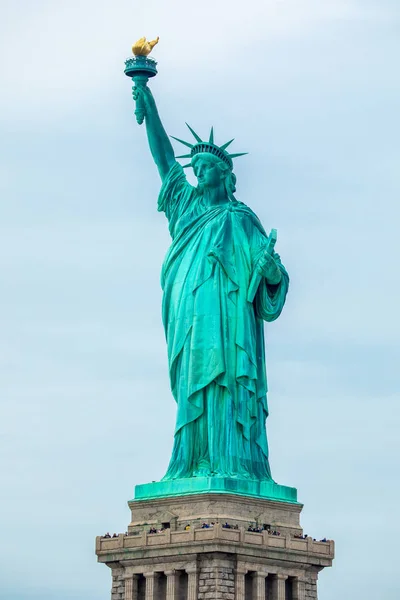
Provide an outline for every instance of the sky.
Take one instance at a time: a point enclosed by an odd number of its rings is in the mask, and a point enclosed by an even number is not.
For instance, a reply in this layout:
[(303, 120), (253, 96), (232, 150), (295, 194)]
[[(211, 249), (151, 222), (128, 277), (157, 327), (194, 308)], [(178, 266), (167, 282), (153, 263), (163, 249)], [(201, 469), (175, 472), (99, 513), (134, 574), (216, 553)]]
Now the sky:
[(185, 120), (204, 137), (214, 124), (217, 144), (235, 137), (231, 152), (250, 152), (236, 161), (237, 196), (256, 212), (267, 229), (278, 228), (277, 249), (292, 279), (287, 304), (279, 320), (266, 327), (270, 417), (267, 423), (273, 477), (278, 483), (297, 487), (305, 532), (319, 539), (325, 536), (336, 541), (335, 566), (320, 573), (319, 600), (399, 600), (400, 581), (396, 573), (400, 529), (398, 517), (400, 397), (399, 388), (400, 286), (398, 274), (399, 240), (400, 137), (399, 102), (400, 5), (397, 0), (205, 0), (198, 4), (175, 0), (71, 0), (67, 2), (0, 0), (0, 331), (0, 467), (2, 472), (0, 570), (2, 597), (8, 600), (107, 600), (110, 596), (110, 572), (95, 561), (94, 536), (126, 530), (134, 485), (158, 479), (165, 473), (172, 446), (175, 406), (169, 388), (165, 341), (161, 320), (160, 267), (170, 241), (165, 217), (155, 209), (160, 182), (147, 147), (144, 127), (136, 125), (129, 81), (123, 74), (124, 62), (136, 38), (161, 36), (154, 53), (160, 74), (150, 83), (168, 134), (187, 139)]

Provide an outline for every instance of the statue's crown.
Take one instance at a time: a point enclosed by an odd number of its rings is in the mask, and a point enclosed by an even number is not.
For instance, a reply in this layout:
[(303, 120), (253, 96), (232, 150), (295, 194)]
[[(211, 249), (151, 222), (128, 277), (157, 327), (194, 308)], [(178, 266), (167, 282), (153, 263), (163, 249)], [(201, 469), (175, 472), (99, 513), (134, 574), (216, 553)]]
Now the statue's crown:
[[(220, 146), (216, 145), (214, 142), (214, 135), (213, 126), (211, 129), (209, 139), (208, 141), (203, 141), (193, 129), (186, 123), (187, 126), (196, 140), (195, 145), (172, 136), (170, 137), (190, 148), (190, 153), (185, 155), (178, 156), (175, 158), (188, 158), (192, 159), (195, 155), (203, 153), (209, 153), (215, 156), (227, 164), (232, 171), (233, 168), (233, 163), (232, 159), (246, 154), (248, 153), (239, 153), (229, 154), (225, 149), (235, 140), (233, 139)], [(185, 168), (191, 166), (190, 162), (182, 167)]]

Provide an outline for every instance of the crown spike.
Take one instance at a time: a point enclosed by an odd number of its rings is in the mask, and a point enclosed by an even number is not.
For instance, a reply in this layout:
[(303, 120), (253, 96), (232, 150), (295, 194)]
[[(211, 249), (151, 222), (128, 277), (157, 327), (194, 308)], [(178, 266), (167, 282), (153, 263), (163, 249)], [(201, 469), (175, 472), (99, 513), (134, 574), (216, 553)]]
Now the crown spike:
[(171, 135), (170, 137), (186, 146), (190, 148), (193, 148), (193, 145), (176, 137)]
[(249, 153), (247, 152), (243, 152), (245, 153), (241, 153), (229, 154), (229, 156), (231, 159), (234, 158), (246, 155)]
[(220, 147), (221, 150), (225, 150), (234, 140), (236, 138), (234, 138), (232, 139), (221, 146)]
[(190, 162), (189, 164), (183, 165), (182, 168), (184, 168), (184, 169), (192, 166)]
[(186, 123), (187, 126), (190, 131), (194, 137), (197, 141), (197, 142), (202, 143), (202, 141), (201, 139), (195, 131), (190, 127), (188, 123)]
[(214, 129), (212, 125), (210, 132), (209, 141), (209, 143), (214, 144)]
[(191, 154), (186, 154), (184, 155), (177, 156), (175, 157), (176, 159), (191, 158)]

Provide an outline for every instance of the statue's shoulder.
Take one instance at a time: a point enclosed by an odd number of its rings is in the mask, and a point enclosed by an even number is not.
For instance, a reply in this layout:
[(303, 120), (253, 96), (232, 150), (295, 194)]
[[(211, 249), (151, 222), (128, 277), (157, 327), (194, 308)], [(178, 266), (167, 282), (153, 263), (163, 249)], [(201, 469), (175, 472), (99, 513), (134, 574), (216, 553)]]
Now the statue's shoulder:
[(194, 189), (194, 188), (188, 181), (182, 165), (175, 161), (166, 175), (163, 179), (161, 191), (165, 188), (166, 190), (172, 186), (187, 186)]
[(248, 225), (252, 226), (259, 230), (261, 234), (267, 236), (264, 228), (259, 218), (253, 210), (245, 203), (240, 201), (236, 201), (236, 205), (234, 210), (240, 215), (243, 220)]
[(163, 179), (158, 201), (158, 210), (163, 211), (169, 214), (169, 209), (182, 203), (181, 202), (190, 198), (195, 191), (197, 189), (189, 183), (182, 167), (178, 162), (174, 162), (166, 176)]

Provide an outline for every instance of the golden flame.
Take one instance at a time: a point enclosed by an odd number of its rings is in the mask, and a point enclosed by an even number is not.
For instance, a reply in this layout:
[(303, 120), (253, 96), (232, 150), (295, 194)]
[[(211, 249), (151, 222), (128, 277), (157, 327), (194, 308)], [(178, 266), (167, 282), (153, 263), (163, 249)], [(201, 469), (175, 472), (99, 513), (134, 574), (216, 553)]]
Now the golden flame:
[(132, 47), (132, 51), (135, 56), (147, 56), (151, 52), (153, 48), (159, 41), (159, 37), (152, 41), (147, 41), (145, 37), (141, 37), (138, 41), (134, 43)]

